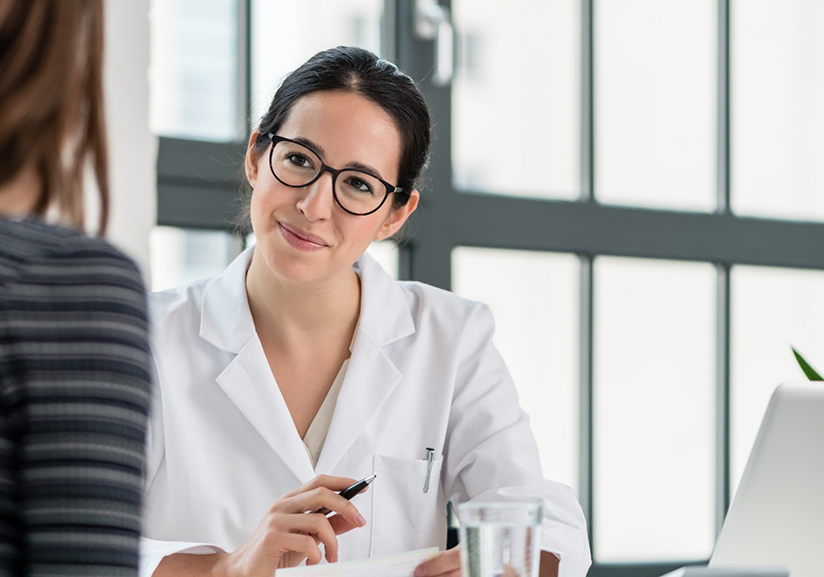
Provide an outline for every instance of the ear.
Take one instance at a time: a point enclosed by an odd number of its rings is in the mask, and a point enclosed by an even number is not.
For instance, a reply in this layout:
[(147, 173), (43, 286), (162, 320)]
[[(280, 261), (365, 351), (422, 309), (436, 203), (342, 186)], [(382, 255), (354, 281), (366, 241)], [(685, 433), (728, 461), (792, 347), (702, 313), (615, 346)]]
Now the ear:
[(244, 164), (246, 177), (253, 189), (255, 186), (258, 175), (258, 167), (260, 158), (254, 146), (260, 132), (256, 129), (251, 132)]
[(376, 235), (375, 240), (382, 240), (390, 237), (394, 234), (401, 228), (408, 218), (417, 208), (419, 201), (419, 191), (413, 190), (410, 195), (409, 199), (405, 205), (399, 208), (393, 208)]

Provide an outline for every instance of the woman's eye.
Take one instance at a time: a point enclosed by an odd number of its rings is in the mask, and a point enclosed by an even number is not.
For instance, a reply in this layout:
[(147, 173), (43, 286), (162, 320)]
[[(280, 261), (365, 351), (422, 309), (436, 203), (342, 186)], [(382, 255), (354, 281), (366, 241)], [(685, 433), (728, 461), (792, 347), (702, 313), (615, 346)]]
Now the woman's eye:
[(294, 166), (304, 168), (312, 168), (312, 164), (309, 158), (302, 154), (298, 153), (291, 153), (286, 156), (286, 160)]
[(372, 194), (373, 190), (372, 186), (364, 180), (355, 176), (348, 176), (346, 179), (346, 185), (354, 191), (363, 194)]

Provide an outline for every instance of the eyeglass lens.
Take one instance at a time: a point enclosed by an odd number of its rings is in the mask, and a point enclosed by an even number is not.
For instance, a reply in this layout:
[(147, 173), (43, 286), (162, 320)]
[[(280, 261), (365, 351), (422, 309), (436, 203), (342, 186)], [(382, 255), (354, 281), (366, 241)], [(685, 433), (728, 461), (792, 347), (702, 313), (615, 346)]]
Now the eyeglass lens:
[[(276, 177), (285, 184), (296, 187), (304, 186), (313, 181), (321, 170), (322, 163), (318, 156), (309, 149), (294, 142), (280, 141), (275, 144), (271, 158), (271, 167)], [(346, 210), (357, 214), (370, 212), (380, 206), (387, 194), (385, 185), (376, 177), (357, 170), (342, 170), (335, 180), (335, 191), (338, 201)]]

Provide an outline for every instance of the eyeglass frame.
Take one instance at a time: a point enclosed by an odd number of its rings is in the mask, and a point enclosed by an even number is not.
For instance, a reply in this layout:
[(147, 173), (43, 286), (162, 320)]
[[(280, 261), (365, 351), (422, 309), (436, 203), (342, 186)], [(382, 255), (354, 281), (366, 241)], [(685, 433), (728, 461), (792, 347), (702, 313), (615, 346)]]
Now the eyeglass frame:
[[(302, 188), (310, 185), (317, 181), (325, 172), (329, 172), (332, 176), (332, 188), (333, 196), (338, 206), (347, 213), (356, 216), (366, 216), (377, 212), (383, 205), (390, 194), (396, 193), (404, 193), (403, 189), (389, 183), (376, 175), (357, 169), (336, 169), (329, 166), (321, 159), (320, 155), (305, 145), (294, 140), (280, 136), (270, 132), (268, 136), (272, 144), (269, 155), (269, 163), (270, 171), (275, 178), (282, 184), (291, 188)], [(337, 195), (335, 184), (338, 176), (343, 172), (355, 172), (365, 174), (376, 179), (386, 187), (386, 193), (378, 206), (372, 210), (364, 213), (358, 213), (351, 211), (343, 206)], [(290, 142), (309, 150), (320, 160), (321, 166), (314, 178), (302, 185), (292, 185), (285, 182), (275, 173), (272, 163), (274, 149), (277, 142)]]

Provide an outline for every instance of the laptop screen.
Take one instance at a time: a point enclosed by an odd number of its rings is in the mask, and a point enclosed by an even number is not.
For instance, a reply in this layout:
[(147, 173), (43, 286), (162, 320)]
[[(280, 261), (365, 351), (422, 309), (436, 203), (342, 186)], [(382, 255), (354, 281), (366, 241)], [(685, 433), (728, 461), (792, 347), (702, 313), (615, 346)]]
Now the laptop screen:
[(792, 577), (824, 577), (824, 556), (821, 552), (824, 545), (824, 382), (799, 382), (780, 385), (773, 394), (762, 422), (738, 489), (733, 499), (710, 561), (710, 567), (754, 566), (781, 566), (789, 568)]

